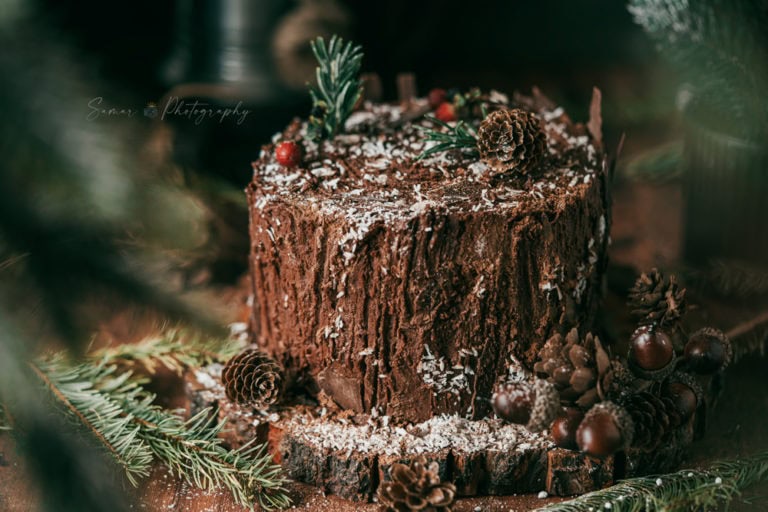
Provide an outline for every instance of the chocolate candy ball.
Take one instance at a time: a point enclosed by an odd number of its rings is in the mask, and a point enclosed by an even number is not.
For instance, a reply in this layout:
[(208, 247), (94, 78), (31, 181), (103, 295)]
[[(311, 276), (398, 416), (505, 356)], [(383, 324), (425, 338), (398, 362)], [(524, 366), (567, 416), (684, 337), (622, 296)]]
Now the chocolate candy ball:
[(624, 441), (620, 427), (615, 417), (608, 412), (602, 412), (590, 415), (583, 420), (576, 433), (576, 440), (579, 448), (583, 451), (593, 456), (602, 457), (608, 456), (620, 450), (624, 446)]
[(694, 372), (705, 375), (712, 374), (725, 368), (730, 361), (731, 353), (730, 340), (720, 331), (715, 329), (707, 328), (698, 331), (691, 336), (688, 342), (685, 346), (684, 355), (687, 367)]
[(675, 356), (673, 345), (671, 338), (662, 331), (654, 329), (650, 327), (641, 327), (635, 331), (631, 340), (629, 358), (631, 363), (644, 370), (653, 371), (664, 369), (672, 362)]
[(580, 424), (584, 417), (584, 415), (580, 410), (573, 408), (566, 409), (566, 415), (557, 418), (552, 424), (550, 428), (552, 439), (558, 447), (570, 449), (575, 449), (578, 447), (576, 439), (576, 433)]
[(525, 424), (529, 421), (535, 398), (532, 386), (525, 382), (517, 382), (515, 383), (507, 383), (498, 385), (492, 397), (492, 407), (497, 416), (509, 422), (519, 424)]

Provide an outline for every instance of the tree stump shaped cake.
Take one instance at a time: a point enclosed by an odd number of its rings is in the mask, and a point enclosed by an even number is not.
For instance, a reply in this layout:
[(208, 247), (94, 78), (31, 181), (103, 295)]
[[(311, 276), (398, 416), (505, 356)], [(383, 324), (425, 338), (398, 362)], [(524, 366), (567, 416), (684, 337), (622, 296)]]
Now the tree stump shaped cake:
[[(247, 190), (250, 217), (252, 298), (249, 331), (254, 346), (231, 360), (221, 372), (191, 383), (196, 406), (216, 405), (220, 416), (234, 421), (233, 445), (255, 439), (268, 443), (289, 476), (350, 499), (370, 500), (375, 494), (390, 511), (405, 507), (446, 509), (457, 495), (504, 494), (542, 491), (559, 495), (578, 494), (611, 484), (615, 479), (675, 467), (702, 423), (708, 399), (706, 385), (731, 359), (730, 343), (724, 333), (708, 327), (688, 336), (680, 321), (685, 311), (685, 289), (657, 271), (641, 276), (630, 293), (630, 307), (639, 321), (625, 358), (590, 332), (601, 292), (610, 228), (610, 167), (602, 143), (599, 90), (594, 90), (588, 124), (577, 124), (535, 88), (531, 96), (433, 90), (426, 99), (413, 98), (411, 86), (398, 105), (361, 101), (360, 50), (333, 37), (328, 47), (320, 38), (312, 45), (319, 62), (317, 87), (311, 91), (314, 107), (308, 121), (295, 121), (263, 148)], [(305, 398), (262, 411), (285, 391)]]
[(252, 333), (258, 345), (277, 359), (293, 375), (323, 391), (341, 407), (358, 412), (376, 411), (397, 420), (422, 421), (443, 413), (479, 418), (487, 416), (493, 384), (500, 376), (519, 369), (517, 361), (531, 364), (555, 325), (566, 324), (589, 325), (596, 305), (608, 239), (609, 213), (605, 158), (600, 139), (537, 93), (532, 98), (518, 97), (511, 101), (499, 93), (492, 93), (495, 108), (519, 108), (542, 126), (536, 166), (521, 172), (516, 166), (501, 174), (471, 153), (456, 151), (419, 158), (430, 146), (424, 135), (431, 122), (423, 118), (407, 121), (409, 114), (424, 105), (364, 105), (346, 121), (346, 133), (317, 143), (307, 137), (307, 125), (296, 122), (274, 139), (275, 145), (287, 140), (303, 146), (301, 163), (288, 166), (280, 164), (271, 145), (254, 164), (254, 179), (248, 188), (251, 240), (250, 270), (253, 282)]

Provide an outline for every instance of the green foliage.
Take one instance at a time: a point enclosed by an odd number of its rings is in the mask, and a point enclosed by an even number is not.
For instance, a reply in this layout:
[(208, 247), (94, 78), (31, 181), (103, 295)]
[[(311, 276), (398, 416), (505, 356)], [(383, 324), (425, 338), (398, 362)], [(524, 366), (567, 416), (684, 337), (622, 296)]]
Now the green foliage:
[(729, 502), (745, 488), (752, 484), (768, 479), (768, 452), (763, 452), (752, 457), (715, 463), (707, 470), (684, 470), (665, 475), (628, 479), (608, 488), (586, 494), (572, 500), (548, 506), (539, 510), (545, 512), (583, 512), (609, 509), (614, 512), (693, 511), (713, 510)]
[(1, 402), (0, 405), (0, 431), (8, 431), (12, 430), (11, 424), (9, 419), (6, 414), (4, 406)]
[(665, 183), (679, 179), (681, 174), (681, 164), (683, 153), (683, 146), (682, 141), (676, 140), (642, 152), (633, 157), (626, 165), (623, 175), (632, 180), (656, 183)]
[(318, 62), (316, 70), (316, 85), (310, 89), (313, 106), (312, 113), (309, 119), (310, 137), (317, 139), (333, 137), (343, 129), (344, 123), (351, 113), (362, 92), (362, 85), (359, 75), (363, 54), (361, 48), (334, 35), (326, 46), (322, 36), (311, 42), (312, 50)]
[(424, 129), (425, 141), (430, 141), (437, 142), (437, 144), (423, 151), (418, 158), (419, 160), (440, 152), (451, 150), (466, 150), (477, 151), (477, 134), (463, 121), (458, 121), (454, 127), (433, 117), (427, 117), (428, 120), (436, 124), (444, 129), (445, 131)]
[(768, 16), (768, 11), (761, 0), (629, 0), (629, 9), (637, 23), (643, 27), (685, 81), (693, 94), (692, 107), (699, 116), (707, 116), (709, 120), (718, 120), (719, 125), (728, 121), (728, 128), (742, 135), (753, 136), (762, 132), (768, 120)]
[(204, 366), (211, 363), (224, 361), (240, 352), (244, 347), (245, 343), (229, 338), (212, 338), (182, 327), (176, 327), (167, 329), (147, 337), (136, 343), (120, 344), (96, 350), (89, 354), (91, 358), (128, 367), (140, 366), (150, 374), (154, 374), (161, 365), (179, 375), (187, 368)]
[(123, 468), (128, 479), (132, 484), (137, 485), (138, 479), (149, 474), (152, 462), (157, 460), (165, 464), (174, 474), (205, 490), (227, 489), (239, 504), (250, 507), (257, 501), (263, 509), (285, 508), (291, 503), (284, 490), (284, 481), (279, 466), (275, 465), (263, 445), (248, 445), (236, 450), (229, 450), (222, 446), (222, 440), (218, 437), (224, 427), (224, 421), (216, 425), (209, 410), (202, 411), (186, 421), (154, 404), (155, 396), (142, 388), (142, 381), (132, 378), (131, 372), (119, 372), (115, 365), (85, 363), (77, 365), (69, 365), (59, 356), (33, 364), (33, 370), (67, 412), (71, 418), (90, 431), (116, 463)]

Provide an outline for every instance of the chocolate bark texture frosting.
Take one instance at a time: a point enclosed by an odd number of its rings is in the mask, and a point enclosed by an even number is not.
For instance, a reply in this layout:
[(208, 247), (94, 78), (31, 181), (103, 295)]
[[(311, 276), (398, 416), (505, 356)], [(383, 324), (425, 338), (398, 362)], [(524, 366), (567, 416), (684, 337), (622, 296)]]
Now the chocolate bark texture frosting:
[[(604, 267), (610, 221), (606, 158), (596, 130), (574, 122), (561, 110), (535, 90), (533, 97), (494, 95), (496, 101), (535, 113), (541, 120), (547, 139), (546, 155), (524, 176), (512, 171), (496, 177), (474, 154), (454, 151), (417, 159), (432, 142), (425, 142), (421, 127), (431, 126), (427, 118), (412, 119), (412, 111), (422, 111), (419, 99), (407, 106), (366, 103), (346, 121), (346, 133), (316, 144), (306, 137), (306, 124), (297, 120), (263, 149), (248, 189), (251, 243), (250, 268), (253, 285), (253, 308), (249, 327), (254, 341), (313, 391), (321, 390), (344, 409), (390, 416), (393, 420), (418, 422), (446, 412), (474, 419), (489, 415), (493, 384), (504, 375), (531, 367), (544, 340), (564, 325), (589, 326), (596, 306)], [(304, 159), (297, 167), (283, 167), (274, 159), (273, 146), (283, 140), (294, 140), (303, 145)]]

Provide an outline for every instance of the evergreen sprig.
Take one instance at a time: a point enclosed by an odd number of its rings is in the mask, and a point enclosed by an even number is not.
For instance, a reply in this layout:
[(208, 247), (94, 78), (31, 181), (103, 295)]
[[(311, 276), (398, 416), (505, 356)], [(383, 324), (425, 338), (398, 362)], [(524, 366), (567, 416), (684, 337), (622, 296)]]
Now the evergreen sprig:
[(768, 479), (768, 452), (763, 452), (752, 457), (737, 460), (716, 462), (707, 470), (682, 470), (671, 474), (628, 479), (608, 488), (586, 494), (572, 500), (547, 506), (539, 510), (543, 512), (582, 512), (609, 509), (613, 512), (647, 512), (662, 511), (666, 512), (690, 510), (711, 510), (728, 503), (744, 489), (752, 484)]
[(765, 28), (768, 23), (768, 11), (760, 0), (630, 0), (628, 8), (637, 23), (641, 25), (654, 41), (664, 57), (668, 59), (691, 88), (695, 107), (699, 107), (722, 122), (722, 115), (734, 124), (733, 128), (747, 135), (754, 135), (755, 130), (764, 130), (768, 117), (768, 34)]
[(141, 366), (150, 374), (154, 374), (161, 365), (179, 375), (187, 368), (204, 366), (213, 362), (225, 361), (240, 352), (244, 347), (244, 342), (231, 338), (211, 338), (184, 328), (177, 327), (163, 330), (147, 337), (136, 343), (120, 344), (96, 350), (89, 354), (92, 359), (127, 367)]
[(425, 141), (437, 142), (437, 144), (430, 147), (422, 152), (417, 159), (420, 160), (437, 153), (450, 150), (466, 150), (477, 151), (477, 136), (473, 129), (468, 126), (464, 121), (459, 121), (453, 126), (434, 117), (428, 116), (426, 119), (440, 126), (443, 130), (424, 129)]
[(321, 36), (310, 44), (318, 63), (316, 70), (316, 85), (310, 89), (313, 107), (309, 120), (310, 137), (316, 139), (333, 137), (343, 129), (344, 123), (351, 113), (362, 93), (362, 83), (359, 76), (363, 54), (362, 47), (346, 42), (334, 34), (327, 45)]
[(119, 372), (115, 365), (85, 363), (77, 365), (68, 365), (62, 358), (54, 357), (31, 365), (34, 372), (73, 419), (88, 429), (115, 461), (125, 470), (128, 480), (136, 486), (140, 477), (148, 475), (153, 461), (158, 460), (167, 466), (171, 472), (190, 483), (206, 490), (227, 489), (239, 504), (251, 508), (256, 501), (265, 510), (290, 506), (290, 500), (285, 493), (280, 467), (274, 464), (264, 445), (249, 444), (235, 450), (225, 449), (219, 436), (226, 423), (214, 424), (209, 410), (202, 411), (185, 422), (177, 415), (154, 404), (155, 396), (142, 388), (143, 380), (134, 379), (131, 372)]

